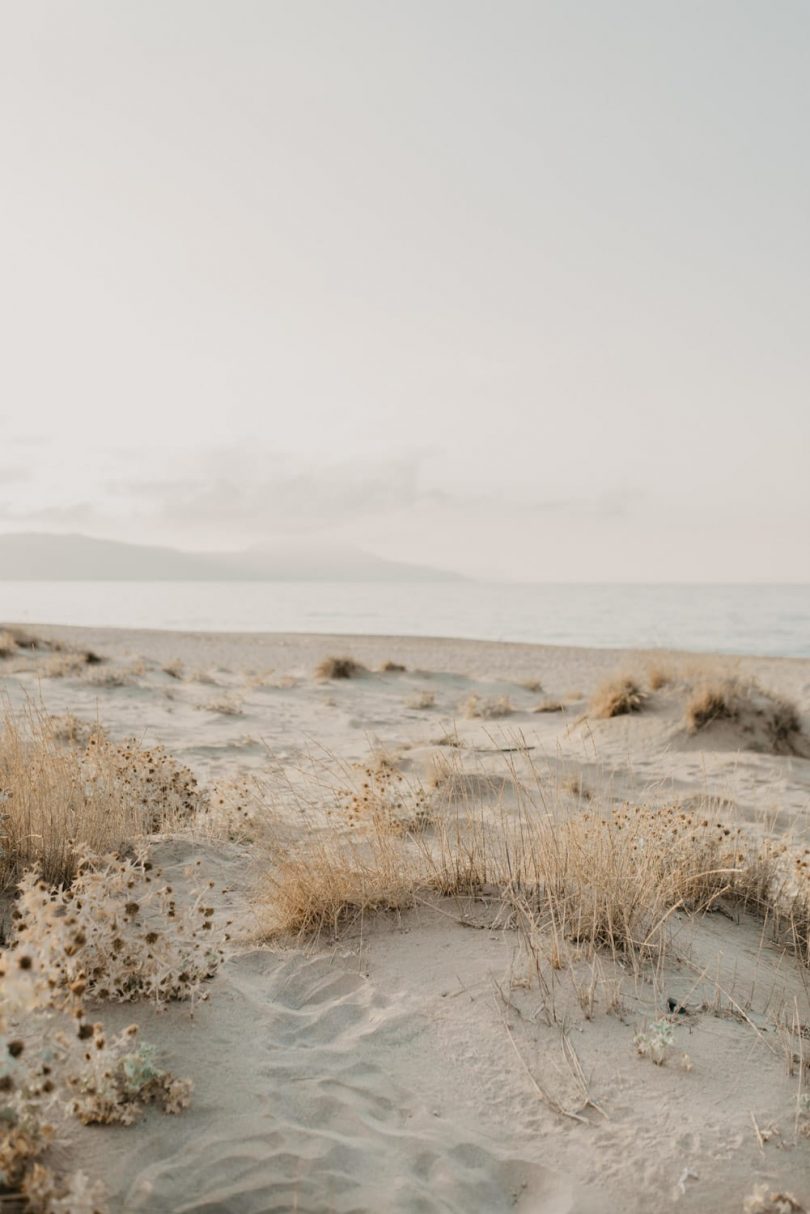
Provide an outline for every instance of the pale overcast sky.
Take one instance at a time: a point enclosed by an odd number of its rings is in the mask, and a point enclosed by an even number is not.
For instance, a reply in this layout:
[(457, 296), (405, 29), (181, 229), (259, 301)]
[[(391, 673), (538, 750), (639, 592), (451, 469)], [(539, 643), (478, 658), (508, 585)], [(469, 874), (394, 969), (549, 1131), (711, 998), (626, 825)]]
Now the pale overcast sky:
[(385, 555), (487, 576), (537, 580), (808, 580), (810, 503), (810, 147), (810, 4), (805, 0), (485, 0), (2, 0), (0, 7), (0, 267), (1, 271), (0, 530), (60, 530), (199, 548), (232, 548), (292, 535), (348, 541)]

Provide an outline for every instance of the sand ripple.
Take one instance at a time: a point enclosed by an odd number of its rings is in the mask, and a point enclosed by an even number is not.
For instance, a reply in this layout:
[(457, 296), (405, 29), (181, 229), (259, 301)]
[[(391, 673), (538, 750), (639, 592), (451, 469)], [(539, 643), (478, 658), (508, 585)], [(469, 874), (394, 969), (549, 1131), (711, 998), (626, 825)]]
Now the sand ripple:
[(415, 1049), (426, 1022), (392, 1005), (368, 980), (325, 958), (282, 957), (258, 952), (231, 962), (227, 976), (228, 994), (217, 992), (221, 1023), (206, 1025), (205, 1041), (229, 1072), (230, 1095), (224, 1108), (211, 1105), (205, 1083), (198, 1083), (197, 1108), (175, 1124), (179, 1132), (157, 1162), (137, 1172), (128, 1187), (124, 1208), (133, 1211), (222, 1214), (267, 1214), (272, 1211), (349, 1214), (380, 1210), (413, 1214), (489, 1214), (516, 1210), (560, 1214), (573, 1209), (569, 1186), (551, 1171), (507, 1153), (478, 1130), (435, 1115), (390, 1073), (392, 1052)]

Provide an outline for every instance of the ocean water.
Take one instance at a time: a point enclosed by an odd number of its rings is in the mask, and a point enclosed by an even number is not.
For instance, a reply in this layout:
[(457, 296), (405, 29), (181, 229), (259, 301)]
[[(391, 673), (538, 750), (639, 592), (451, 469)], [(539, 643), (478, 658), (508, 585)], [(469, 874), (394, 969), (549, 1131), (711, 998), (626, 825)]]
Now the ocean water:
[(810, 656), (810, 585), (556, 585), (495, 584), (476, 582), (421, 583), (215, 582), (0, 582), (0, 621), (203, 631), (282, 631), (353, 634), (420, 635), (602, 647), (654, 647), (746, 654)]

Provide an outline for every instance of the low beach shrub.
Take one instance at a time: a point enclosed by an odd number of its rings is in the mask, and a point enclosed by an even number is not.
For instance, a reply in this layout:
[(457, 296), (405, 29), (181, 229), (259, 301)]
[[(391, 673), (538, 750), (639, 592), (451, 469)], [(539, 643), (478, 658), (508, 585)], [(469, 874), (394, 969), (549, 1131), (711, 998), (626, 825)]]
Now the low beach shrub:
[(94, 666), (85, 672), (84, 681), (92, 687), (114, 689), (125, 687), (135, 686), (140, 675), (140, 667), (136, 665), (131, 665), (127, 667), (103, 667), (99, 669)]
[(193, 884), (187, 899), (180, 903), (144, 854), (132, 859), (83, 853), (78, 859), (78, 873), (70, 886), (50, 887), (32, 871), (22, 877), (12, 915), (12, 941), (0, 957), (0, 1188), (19, 1197), (30, 1214), (102, 1214), (105, 1208), (101, 1189), (80, 1173), (57, 1175), (47, 1166), (57, 1120), (66, 1112), (85, 1124), (133, 1124), (147, 1105), (156, 1104), (167, 1114), (180, 1113), (189, 1103), (192, 1085), (160, 1067), (153, 1047), (138, 1043), (138, 1026), (133, 1024), (111, 1038), (101, 1022), (88, 1020), (86, 1001), (149, 999), (160, 1006), (170, 999), (192, 999), (221, 963), (225, 932), (208, 901), (209, 890)]
[(677, 680), (677, 676), (674, 670), (671, 666), (658, 663), (650, 663), (647, 667), (646, 672), (648, 685), (651, 691), (656, 691), (672, 685)]
[[(147, 1104), (158, 1103), (166, 1113), (178, 1113), (189, 1104), (191, 1085), (157, 1066), (154, 1049), (136, 1043), (138, 1028), (134, 1024), (109, 1040), (102, 1023), (87, 1021), (84, 999), (93, 987), (80, 969), (74, 978), (57, 960), (60, 948), (65, 958), (88, 959), (76, 924), (66, 922), (75, 911), (75, 904), (62, 916), (42, 915), (46, 892), (40, 883), (36, 888), (37, 906), (32, 906), (33, 884), (21, 891), (24, 916), (13, 945), (0, 956), (0, 1187), (5, 1196), (15, 1196), (29, 1214), (104, 1214), (106, 1207), (101, 1184), (91, 1183), (83, 1173), (58, 1174), (49, 1167), (49, 1154), (55, 1141), (57, 1123), (66, 1112), (86, 1124), (132, 1124)], [(102, 914), (110, 899), (95, 908)]]
[(44, 678), (57, 678), (76, 677), (82, 674), (86, 668), (86, 657), (82, 654), (65, 652), (50, 654), (37, 668), (37, 673)]
[(343, 680), (357, 677), (367, 672), (367, 668), (351, 657), (347, 656), (340, 657), (326, 657), (316, 666), (315, 677), (321, 680)]
[(13, 942), (9, 958), (31, 956), (48, 980), (50, 1007), (68, 1008), (75, 996), (113, 1001), (150, 1000), (160, 1005), (170, 1000), (194, 998), (203, 982), (214, 975), (222, 960), (225, 927), (219, 923), (207, 898), (208, 889), (195, 889), (190, 900), (178, 901), (171, 886), (164, 882), (143, 851), (137, 857), (95, 856), (87, 851), (77, 857), (77, 875), (68, 886), (50, 887), (32, 869), (21, 879), (13, 912)]
[(56, 741), (70, 743), (82, 746), (86, 746), (94, 734), (100, 737), (106, 737), (106, 732), (98, 721), (87, 721), (70, 712), (61, 714), (48, 714), (47, 719), (47, 729), (52, 738)]
[(776, 1190), (769, 1184), (764, 1182), (755, 1185), (753, 1191), (745, 1200), (743, 1206), (743, 1214), (806, 1214), (806, 1207), (791, 1194), (781, 1190)]
[(12, 638), (14, 645), (18, 650), (44, 651), (59, 652), (63, 647), (61, 642), (45, 639), (20, 628), (10, 627), (4, 631)]
[(237, 695), (221, 695), (206, 702), (200, 706), (203, 710), (208, 712), (226, 716), (240, 716), (244, 714), (244, 709), (242, 700)]
[(0, 660), (12, 656), (16, 651), (16, 642), (12, 633), (8, 630), (4, 629), (0, 629)]
[(507, 695), (489, 698), (471, 694), (461, 706), (464, 717), (471, 719), (499, 719), (510, 715), (515, 711)]
[(726, 723), (737, 726), (755, 745), (760, 744), (777, 753), (795, 753), (802, 741), (802, 724), (795, 704), (785, 698), (763, 688), (755, 680), (726, 679), (704, 684), (696, 689), (687, 704), (685, 719), (688, 732), (694, 735), (718, 723)]
[(596, 691), (591, 699), (589, 709), (592, 716), (603, 719), (607, 719), (622, 715), (640, 712), (644, 706), (647, 696), (634, 678), (626, 675), (621, 675), (605, 681)]

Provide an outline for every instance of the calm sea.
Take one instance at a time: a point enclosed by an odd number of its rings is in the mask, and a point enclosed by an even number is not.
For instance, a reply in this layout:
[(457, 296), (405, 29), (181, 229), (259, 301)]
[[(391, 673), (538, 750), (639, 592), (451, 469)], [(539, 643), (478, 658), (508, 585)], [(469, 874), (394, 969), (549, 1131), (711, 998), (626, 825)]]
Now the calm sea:
[(128, 582), (0, 582), (0, 620), (94, 626), (215, 631), (285, 631), (358, 634), (422, 635), (604, 647), (674, 647), (690, 650), (810, 657), (810, 585), (522, 585), (469, 582), (435, 583), (362, 583), (270, 582), (266, 583)]

